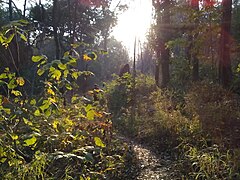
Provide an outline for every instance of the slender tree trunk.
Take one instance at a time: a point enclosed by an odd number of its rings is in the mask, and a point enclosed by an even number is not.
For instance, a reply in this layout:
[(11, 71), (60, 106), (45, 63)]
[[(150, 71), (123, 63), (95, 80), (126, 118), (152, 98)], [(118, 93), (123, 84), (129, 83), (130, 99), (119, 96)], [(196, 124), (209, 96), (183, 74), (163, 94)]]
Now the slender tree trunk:
[(24, 19), (26, 16), (26, 8), (27, 0), (24, 0), (23, 15)]
[(155, 83), (158, 87), (160, 83), (160, 77), (159, 79), (160, 71), (160, 67), (161, 59), (160, 55), (161, 57), (160, 48), (159, 48), (155, 51), (158, 51), (156, 53), (156, 57), (157, 59), (155, 65)]
[(75, 0), (74, 3), (74, 12), (72, 20), (73, 20), (72, 32), (71, 43), (74, 44), (75, 43), (76, 31), (76, 27), (77, 21), (76, 23), (77, 17), (77, 7), (78, 3), (77, 0)]
[[(193, 50), (192, 51), (191, 60), (193, 69), (192, 70), (192, 80), (194, 81), (198, 81), (199, 79), (199, 61), (197, 57), (197, 49)], [(199, 1), (197, 0), (191, 0), (191, 5), (194, 11), (198, 12), (199, 10)], [(196, 35), (193, 35), (192, 41), (197, 38), (198, 34), (194, 34)], [(195, 23), (198, 24), (198, 20), (196, 20)], [(193, 44), (192, 47), (194, 47)]]
[(58, 17), (57, 19), (58, 13), (58, 0), (54, 0), (53, 3), (53, 13), (52, 11), (53, 17), (53, 30), (54, 38), (56, 49), (56, 59), (60, 59), (60, 46), (58, 34)]
[[(161, 34), (162, 36), (162, 42), (160, 42), (161, 56), (161, 72), (160, 72), (162, 76), (161, 87), (163, 88), (167, 87), (168, 84), (170, 80), (169, 62), (170, 58), (170, 54), (169, 50), (166, 46), (166, 44), (169, 40), (169, 33), (167, 29), (163, 29)], [(165, 4), (163, 12), (162, 21), (163, 24), (169, 24), (170, 26), (170, 0), (165, 0), (164, 3)]]
[(13, 11), (12, 4), (12, 0), (9, 0), (9, 20), (12, 21), (13, 19)]
[(155, 9), (156, 16), (157, 16), (156, 28), (155, 32), (156, 30), (156, 44), (154, 48), (154, 50), (156, 53), (155, 69), (154, 73), (155, 77), (155, 83), (158, 87), (159, 86), (159, 82), (160, 82), (159, 78), (160, 70), (160, 57), (161, 59), (160, 55), (161, 55), (159, 44), (160, 44), (160, 29), (159, 27), (161, 23), (162, 18), (161, 20), (160, 9), (160, 1), (158, 1), (152, 0), (152, 3)]
[(230, 55), (230, 51), (231, 43), (230, 45), (231, 18), (232, 4), (232, 0), (223, 0), (222, 3), (223, 12), (222, 17), (221, 32), (220, 47), (220, 51), (219, 70), (219, 76), (220, 82), (224, 87), (228, 87), (229, 86), (232, 79), (231, 60)]

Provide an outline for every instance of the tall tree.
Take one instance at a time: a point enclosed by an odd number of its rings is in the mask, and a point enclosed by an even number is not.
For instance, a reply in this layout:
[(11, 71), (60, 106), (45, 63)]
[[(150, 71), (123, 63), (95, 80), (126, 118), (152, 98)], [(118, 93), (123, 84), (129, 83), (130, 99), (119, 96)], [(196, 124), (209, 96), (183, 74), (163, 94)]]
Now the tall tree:
[(231, 21), (232, 13), (231, 15), (232, 9), (232, 0), (222, 0), (222, 13), (221, 32), (220, 44), (220, 48), (219, 71), (219, 76), (220, 82), (224, 87), (228, 87), (230, 84), (232, 77), (231, 62), (230, 53), (231, 41), (230, 43), (231, 25)]
[(12, 21), (13, 19), (13, 11), (12, 4), (12, 0), (9, 0), (9, 20)]
[(59, 17), (58, 19), (59, 11), (58, 0), (54, 0), (53, 2), (52, 19), (53, 23), (52, 21), (53, 27), (53, 33), (55, 42), (56, 54), (56, 59), (60, 59), (60, 44), (58, 34), (58, 25)]
[[(199, 78), (199, 61), (197, 57), (197, 53), (195, 52), (198, 50), (194, 49), (196, 50), (191, 50), (191, 54), (192, 70), (192, 77), (193, 81), (197, 81)], [(195, 13), (199, 11), (199, 0), (191, 0), (191, 7), (194, 9), (192, 10), (196, 12)], [(192, 39), (192, 40), (196, 38), (197, 35), (198, 37), (198, 34), (196, 34), (191, 37)], [(197, 18), (195, 21), (196, 25), (198, 22)], [(193, 42), (194, 41), (190, 42), (193, 43)], [(190, 46), (193, 47), (193, 45)]]
[[(170, 24), (170, 11), (171, 1), (169, 0), (159, 1), (161, 0), (152, 0), (156, 13), (156, 32), (156, 42), (155, 49), (157, 61), (156, 65), (155, 76), (155, 80), (157, 85), (163, 88), (167, 86), (169, 82), (170, 78), (169, 64), (170, 54), (169, 50), (166, 45), (170, 38), (169, 34), (169, 30), (167, 28), (163, 28), (160, 26), (165, 25), (169, 26)], [(159, 74), (161, 78), (161, 83), (160, 81)]]

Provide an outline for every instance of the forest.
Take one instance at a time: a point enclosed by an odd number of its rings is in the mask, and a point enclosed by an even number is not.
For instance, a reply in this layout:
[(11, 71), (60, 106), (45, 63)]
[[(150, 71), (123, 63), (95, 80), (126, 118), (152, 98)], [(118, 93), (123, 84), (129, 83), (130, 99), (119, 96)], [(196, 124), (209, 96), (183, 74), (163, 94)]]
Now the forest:
[[(240, 0), (128, 0), (0, 0), (0, 179), (11, 180), (139, 180), (240, 180), (240, 174)], [(130, 1), (135, 4), (148, 1), (151, 5), (151, 23), (146, 33), (144, 42), (135, 34), (135, 41), (130, 45), (134, 51), (129, 50), (124, 43), (113, 35), (114, 28), (118, 26), (121, 15), (131, 9)], [(143, 21), (142, 16), (136, 16), (136, 21)], [(127, 38), (130, 33), (121, 31)]]

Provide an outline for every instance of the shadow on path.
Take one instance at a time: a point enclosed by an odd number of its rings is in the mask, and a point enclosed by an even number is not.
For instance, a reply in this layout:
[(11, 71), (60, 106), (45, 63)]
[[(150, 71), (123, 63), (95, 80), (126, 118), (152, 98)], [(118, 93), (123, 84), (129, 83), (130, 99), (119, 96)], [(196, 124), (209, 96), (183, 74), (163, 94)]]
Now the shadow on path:
[(142, 145), (142, 144), (137, 142), (133, 140), (130, 140), (124, 137), (120, 137), (118, 138), (126, 142), (130, 146), (133, 153), (133, 156), (132, 163), (128, 169), (126, 180), (169, 180), (173, 179), (175, 180), (179, 178), (174, 177), (174, 164), (169, 155), (164, 153), (156, 154), (152, 151), (150, 147)]

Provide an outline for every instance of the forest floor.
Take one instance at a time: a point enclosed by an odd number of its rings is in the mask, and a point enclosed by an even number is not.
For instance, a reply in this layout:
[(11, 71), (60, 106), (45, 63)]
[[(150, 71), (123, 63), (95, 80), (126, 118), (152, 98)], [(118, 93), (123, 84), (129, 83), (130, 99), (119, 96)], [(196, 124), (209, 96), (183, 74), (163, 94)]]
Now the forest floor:
[(134, 139), (129, 139), (125, 137), (119, 137), (120, 139), (128, 144), (131, 150), (133, 158), (132, 160), (132, 164), (128, 167), (128, 171), (125, 178), (127, 180), (169, 180), (174, 179), (174, 180), (178, 179), (174, 174), (174, 168), (175, 164), (173, 159), (170, 155), (166, 153), (160, 152), (149, 145), (143, 143), (138, 140)]

